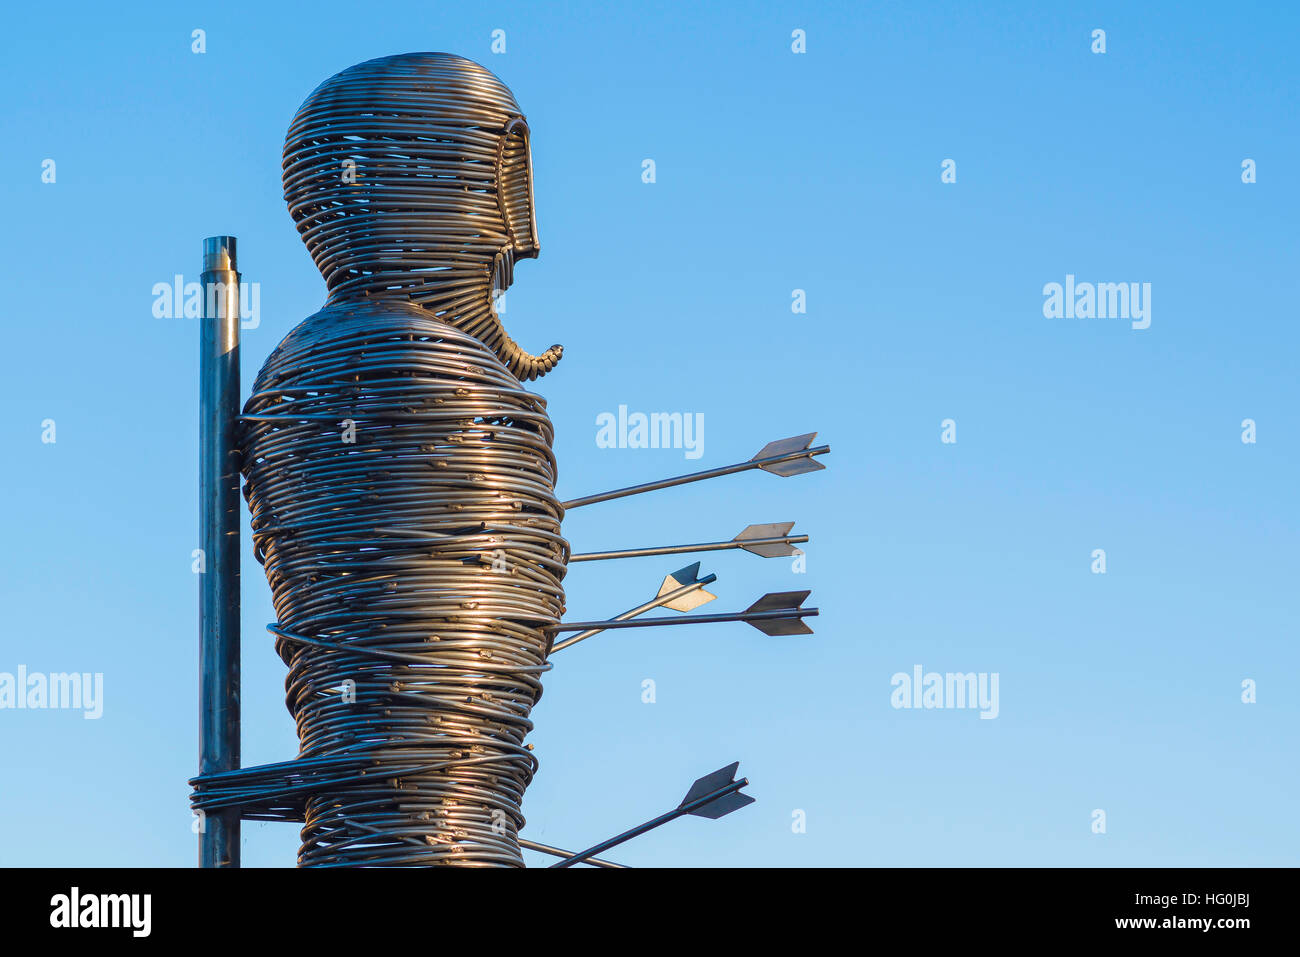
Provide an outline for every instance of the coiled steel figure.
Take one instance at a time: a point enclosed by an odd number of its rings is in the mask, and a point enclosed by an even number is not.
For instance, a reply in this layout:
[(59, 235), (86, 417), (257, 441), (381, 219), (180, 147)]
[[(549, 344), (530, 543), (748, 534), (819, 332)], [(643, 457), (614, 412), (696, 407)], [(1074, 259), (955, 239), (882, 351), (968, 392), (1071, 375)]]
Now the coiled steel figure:
[(334, 790), (317, 788), (305, 800), (300, 865), (411, 864), (522, 865), (517, 839), (522, 796), (537, 765), (524, 743), (547, 664), (549, 632), (564, 610), (563, 580), (569, 548), (559, 529), (563, 511), (554, 494), (556, 466), (545, 402), (519, 384), (548, 372), (562, 356), (558, 345), (532, 356), (506, 336), (495, 310), (494, 293), (510, 286), (514, 261), (538, 255), (527, 124), (509, 89), (484, 67), (456, 55), (422, 53), (380, 58), (347, 69), (319, 86), (300, 107), (287, 134), (283, 160), (284, 198), (330, 293), (326, 306), (289, 333), (262, 367), (245, 408), (244, 471), (257, 557), (264, 564), (278, 618), (276, 648), (288, 667), (287, 704), (298, 725), (302, 759), (346, 759)]
[[(520, 844), (572, 863), (614, 867), (593, 854), (683, 814), (717, 818), (749, 803), (733, 763), (699, 779), (674, 811), (579, 853), (521, 840), (521, 801), (537, 766), (526, 738), (550, 655), (609, 628), (744, 620), (770, 636), (809, 634), (805, 591), (767, 594), (741, 613), (630, 621), (654, 607), (686, 612), (712, 599), (697, 563), (669, 574), (655, 598), (607, 621), (563, 622), (565, 567), (573, 562), (741, 548), (765, 557), (797, 554), (791, 522), (751, 525), (730, 541), (571, 555), (560, 524), (567, 509), (752, 469), (785, 476), (818, 470), (812, 433), (769, 443), (747, 462), (560, 502), (546, 401), (520, 385), (551, 370), (562, 356), (557, 344), (534, 356), (512, 341), (499, 322), (495, 295), (512, 284), (514, 262), (539, 254), (527, 123), (509, 90), (482, 66), (452, 54), (420, 53), (371, 60), (333, 76), (307, 97), (290, 126), (283, 154), (284, 198), (329, 291), (327, 304), (284, 337), (256, 378), (230, 458), (241, 457), (255, 550), (272, 590), (277, 651), (287, 666), (286, 692), (301, 744), (296, 760), (239, 768), (237, 654), (217, 642), (238, 611), (200, 625), (213, 666), (204, 670), (203, 714), (212, 719), (191, 801), (197, 812), (238, 819), (302, 821), (301, 866), (522, 865)], [(214, 441), (207, 515), (232, 519), (237, 476), (221, 471), (221, 444)], [(215, 275), (237, 285), (232, 237), (217, 237), (204, 247)], [(215, 867), (237, 864), (237, 832), (224, 825), (200, 856)], [(206, 338), (203, 356), (220, 355), (212, 381), (238, 367)], [(205, 522), (205, 542), (229, 541), (236, 527)], [(234, 420), (238, 377), (222, 379)], [(237, 560), (224, 587), (238, 593)]]

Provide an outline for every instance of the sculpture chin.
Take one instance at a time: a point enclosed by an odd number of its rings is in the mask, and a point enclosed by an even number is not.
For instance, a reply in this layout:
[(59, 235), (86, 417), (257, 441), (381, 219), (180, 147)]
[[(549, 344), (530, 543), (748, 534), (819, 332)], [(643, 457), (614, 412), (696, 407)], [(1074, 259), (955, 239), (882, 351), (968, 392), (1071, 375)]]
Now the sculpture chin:
[(529, 381), (540, 377), (553, 369), (563, 356), (563, 347), (559, 344), (554, 344), (538, 356), (521, 349), (501, 328), (503, 338), (501, 344), (494, 350), (514, 375), (522, 381)]
[[(495, 328), (488, 334), (490, 341), (484, 340), (516, 377), (523, 381), (530, 381), (550, 372), (563, 356), (563, 345), (554, 344), (538, 356), (530, 353), (518, 346), (505, 330), (497, 310), (497, 294), (505, 292), (513, 283), (513, 271), (516, 255), (512, 248), (508, 248), (495, 256), (491, 287), (492, 293), (489, 304)], [(537, 253), (535, 246), (533, 250), (526, 258), (534, 258)]]

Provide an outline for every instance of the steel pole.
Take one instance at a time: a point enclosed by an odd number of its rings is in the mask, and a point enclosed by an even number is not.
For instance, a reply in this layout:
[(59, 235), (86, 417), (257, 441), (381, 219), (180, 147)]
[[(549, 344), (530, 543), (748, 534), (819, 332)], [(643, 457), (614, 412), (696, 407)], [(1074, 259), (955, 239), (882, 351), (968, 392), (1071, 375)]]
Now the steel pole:
[[(200, 775), (237, 769), (240, 765), (240, 510), (239, 495), (240, 467), (236, 433), (240, 394), (239, 359), (239, 282), (235, 237), (221, 236), (204, 239), (202, 285), (204, 302), (200, 338), (200, 494), (202, 569), (200, 584)], [(238, 808), (206, 814), (200, 833), (200, 867), (238, 867), (240, 858), (240, 820)]]

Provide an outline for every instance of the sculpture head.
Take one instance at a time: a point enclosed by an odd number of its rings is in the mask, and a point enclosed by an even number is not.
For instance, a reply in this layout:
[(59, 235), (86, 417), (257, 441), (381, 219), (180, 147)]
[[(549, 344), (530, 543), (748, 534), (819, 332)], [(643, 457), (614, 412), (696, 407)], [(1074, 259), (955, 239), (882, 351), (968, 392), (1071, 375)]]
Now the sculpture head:
[(286, 136), (283, 157), (284, 195), (301, 237), (325, 279), (331, 303), (364, 298), (407, 299), (490, 347), (516, 377), (524, 381), (544, 375), (560, 360), (562, 347), (555, 344), (537, 356), (522, 350), (506, 333), (497, 314), (495, 292), (510, 287), (515, 261), (537, 257), (539, 250), (533, 195), (528, 125), (510, 90), (492, 72), (464, 57), (441, 53), (412, 53), (370, 60), (336, 74), (313, 91), (299, 109)]

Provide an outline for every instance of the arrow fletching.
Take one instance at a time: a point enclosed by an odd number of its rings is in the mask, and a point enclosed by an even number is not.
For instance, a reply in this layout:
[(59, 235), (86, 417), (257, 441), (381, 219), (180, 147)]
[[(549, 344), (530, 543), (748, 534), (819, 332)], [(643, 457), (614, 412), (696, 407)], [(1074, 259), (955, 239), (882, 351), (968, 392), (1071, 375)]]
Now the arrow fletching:
[(781, 538), (789, 535), (795, 522), (784, 523), (752, 524), (747, 527), (733, 539), (743, 549), (757, 555), (768, 558), (789, 556), (799, 554), (800, 550), (789, 543), (744, 544), (747, 540)]
[[(809, 595), (809, 590), (766, 594), (746, 609), (746, 613), (757, 612), (786, 611), (796, 612)], [(799, 617), (793, 614), (788, 618), (752, 620), (747, 622), (768, 636), (783, 636), (813, 634), (812, 629)], [(817, 612), (812, 608), (811, 613)]]
[[(696, 780), (678, 807), (682, 807), (735, 783), (735, 774), (738, 768), (738, 761)], [(710, 819), (717, 819), (754, 802), (754, 798), (739, 791), (732, 791), (686, 813)]]
[[(663, 595), (699, 581), (700, 562), (695, 562), (665, 577), (656, 597)], [(717, 596), (701, 587), (678, 597), (661, 606), (681, 612), (688, 612), (715, 599)]]
[[(756, 461), (794, 453), (808, 448), (818, 433), (815, 432), (771, 442), (764, 446), (750, 461)], [(802, 457), (758, 466), (762, 470), (784, 477), (820, 470), (825, 468), (810, 455)]]

